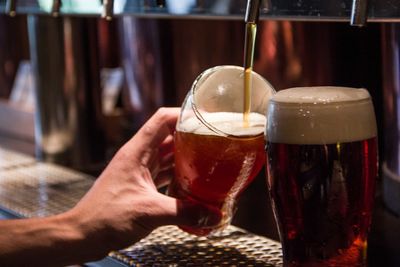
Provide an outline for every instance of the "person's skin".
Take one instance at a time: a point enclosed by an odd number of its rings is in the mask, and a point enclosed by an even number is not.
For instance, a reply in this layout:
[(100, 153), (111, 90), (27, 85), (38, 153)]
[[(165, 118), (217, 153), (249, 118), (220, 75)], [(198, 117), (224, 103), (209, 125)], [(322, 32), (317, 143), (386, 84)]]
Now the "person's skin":
[(76, 206), (69, 211), (52, 217), (0, 221), (0, 266), (62, 266), (81, 263), (98, 259), (106, 256), (109, 251), (124, 248), (146, 236), (157, 227), (170, 224), (194, 226), (216, 225), (221, 217), (218, 211), (213, 211), (193, 203), (184, 202), (159, 193), (153, 180), (162, 182), (164, 177), (173, 171), (173, 133), (179, 112), (178, 108), (160, 108), (131, 139), (120, 149), (89, 191)]

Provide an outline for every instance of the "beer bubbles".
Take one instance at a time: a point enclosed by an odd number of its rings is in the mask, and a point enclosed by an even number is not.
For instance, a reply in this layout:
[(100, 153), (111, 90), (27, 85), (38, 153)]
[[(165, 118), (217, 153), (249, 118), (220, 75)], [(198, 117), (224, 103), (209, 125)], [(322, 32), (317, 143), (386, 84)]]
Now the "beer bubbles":
[(192, 228), (181, 226), (183, 230), (198, 235), (209, 235), (229, 225), (234, 214), (236, 201), (240, 194), (260, 171), (265, 162), (264, 141), (264, 132), (266, 121), (265, 115), (268, 102), (274, 91), (271, 85), (258, 74), (253, 73), (253, 86), (251, 96), (251, 109), (248, 126), (243, 124), (243, 115), (244, 81), (243, 68), (235, 66), (217, 66), (202, 73), (194, 82), (182, 106), (180, 117), (177, 123), (175, 137), (175, 177), (168, 188), (169, 194), (175, 197), (189, 201), (199, 202), (220, 211), (222, 215), (221, 223), (214, 227)]
[[(243, 103), (244, 101), (244, 72), (242, 67), (236, 66), (217, 66), (203, 72), (195, 81), (192, 87), (191, 93), (188, 94), (189, 99), (184, 102), (192, 107), (184, 107), (184, 110), (193, 109), (194, 113), (199, 121), (213, 131), (221, 135), (227, 136), (231, 135), (235, 136), (238, 131), (241, 132), (238, 128), (245, 128), (245, 125), (240, 126), (238, 118), (245, 112)], [(253, 71), (252, 79), (251, 104), (250, 113), (256, 113), (265, 116), (269, 99), (275, 92), (272, 86), (262, 77)], [(214, 125), (213, 121), (208, 114), (216, 112), (221, 113), (221, 112), (237, 114), (229, 116), (239, 116), (234, 120), (239, 124), (235, 127), (225, 127), (225, 129), (220, 129), (219, 126)], [(260, 116), (249, 115), (251, 116), (249, 123), (253, 126), (255, 124), (260, 124)], [(257, 118), (256, 121), (251, 121), (251, 118)], [(182, 120), (186, 119), (183, 113)], [(193, 116), (189, 112), (187, 116)], [(265, 120), (261, 122), (265, 126)]]
[(292, 88), (279, 91), (273, 98), (270, 104), (268, 116), (269, 124), (267, 125), (268, 141), (277, 143), (300, 144), (326, 144), (340, 142), (349, 142), (359, 140), (368, 139), (376, 136), (377, 131), (374, 111), (368, 91), (364, 89), (358, 89), (343, 87), (337, 87), (327, 86), (325, 87), (310, 87)]
[(267, 118), (266, 134), (267, 148), (267, 180), (282, 245), (285, 266), (366, 266), (367, 236), (371, 218), (378, 159), (377, 154), (377, 129), (372, 102), (368, 92), (364, 89), (337, 87), (303, 87), (279, 91), (270, 101)]

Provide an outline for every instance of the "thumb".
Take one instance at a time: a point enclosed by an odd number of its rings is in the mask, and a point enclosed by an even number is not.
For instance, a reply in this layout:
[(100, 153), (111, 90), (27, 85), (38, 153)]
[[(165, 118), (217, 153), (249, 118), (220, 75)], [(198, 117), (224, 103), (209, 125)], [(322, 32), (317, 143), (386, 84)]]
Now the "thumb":
[(194, 227), (210, 227), (218, 225), (221, 221), (222, 215), (220, 210), (212, 206), (203, 204), (196, 201), (186, 200), (181, 200), (177, 199), (164, 195), (160, 194), (159, 205), (160, 210), (155, 222), (156, 226), (167, 225), (178, 225)]

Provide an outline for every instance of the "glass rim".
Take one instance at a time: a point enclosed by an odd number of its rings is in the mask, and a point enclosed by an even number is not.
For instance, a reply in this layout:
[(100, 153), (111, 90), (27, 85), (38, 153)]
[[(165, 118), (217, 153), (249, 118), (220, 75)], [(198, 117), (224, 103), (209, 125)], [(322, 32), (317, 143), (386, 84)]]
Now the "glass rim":
[[(372, 101), (372, 98), (369, 92), (366, 88), (362, 88), (341, 86), (334, 86), (327, 85), (323, 86), (307, 86), (293, 87), (285, 89), (279, 90), (270, 100), (271, 103), (287, 104), (288, 105), (292, 104), (295, 105), (321, 105), (354, 103), (359, 102), (368, 101)], [(304, 98), (290, 98), (285, 95), (281, 96), (282, 92), (289, 92), (291, 93), (302, 89), (307, 89), (307, 94), (312, 95), (316, 93), (315, 91), (322, 92), (324, 91), (330, 93), (336, 91), (342, 93), (346, 91), (350, 91), (357, 94), (346, 97), (342, 99), (338, 99), (335, 97), (341, 97), (344, 95), (337, 95), (333, 98), (331, 96), (326, 99)]]
[(294, 102), (287, 102), (276, 100), (272, 98), (271, 97), (269, 105), (277, 105), (291, 107), (299, 107), (297, 106), (311, 107), (332, 106), (336, 106), (339, 104), (342, 106), (361, 104), (365, 103), (372, 102), (372, 97), (367, 97), (369, 98), (351, 100), (341, 101), (318, 102), (300, 102), (302, 101)]
[[(199, 121), (205, 125), (208, 129), (217, 134), (224, 137), (242, 138), (246, 136), (232, 134), (221, 130), (214, 126), (210, 123), (202, 116), (201, 111), (197, 108), (196, 103), (196, 99), (195, 94), (197, 91), (200, 81), (201, 81), (213, 73), (220, 69), (233, 69), (240, 70), (244, 72), (244, 68), (242, 66), (232, 65), (218, 65), (205, 70), (197, 76), (192, 85), (190, 89), (190, 94), (192, 98), (191, 106), (196, 117)], [(276, 93), (276, 89), (272, 86), (270, 82), (263, 77), (263, 76), (252, 70), (252, 75), (255, 75), (260, 78), (272, 89), (273, 94)], [(269, 100), (273, 99), (271, 97)], [(265, 115), (267, 114), (262, 114)]]

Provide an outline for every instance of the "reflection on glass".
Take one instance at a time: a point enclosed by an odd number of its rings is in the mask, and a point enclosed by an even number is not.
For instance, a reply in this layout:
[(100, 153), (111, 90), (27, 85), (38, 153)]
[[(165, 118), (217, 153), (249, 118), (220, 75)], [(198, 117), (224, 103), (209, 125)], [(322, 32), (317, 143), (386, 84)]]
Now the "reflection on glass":
[(176, 126), (175, 141), (175, 169), (176, 175), (169, 188), (169, 194), (188, 201), (199, 202), (214, 209), (218, 209), (222, 215), (222, 219), (218, 227), (196, 228), (181, 227), (186, 231), (198, 235), (207, 235), (221, 229), (230, 224), (235, 208), (236, 201), (241, 193), (255, 177), (263, 166), (265, 159), (263, 134), (265, 123), (265, 115), (267, 104), (274, 91), (270, 84), (259, 75), (253, 72), (253, 85), (251, 99), (251, 110), (249, 117), (248, 125), (243, 124), (243, 100), (244, 96), (243, 87), (244, 80), (242, 67), (232, 66), (218, 66), (205, 71), (196, 79), (182, 106), (180, 117)]
[(282, 90), (273, 97), (269, 104), (266, 133), (267, 169), (267, 179), (282, 244), (285, 267), (339, 266), (343, 267), (358, 266), (366, 266), (367, 237), (370, 225), (378, 163), (377, 152), (377, 131), (373, 106), (368, 92), (364, 89), (333, 87), (305, 87)]

